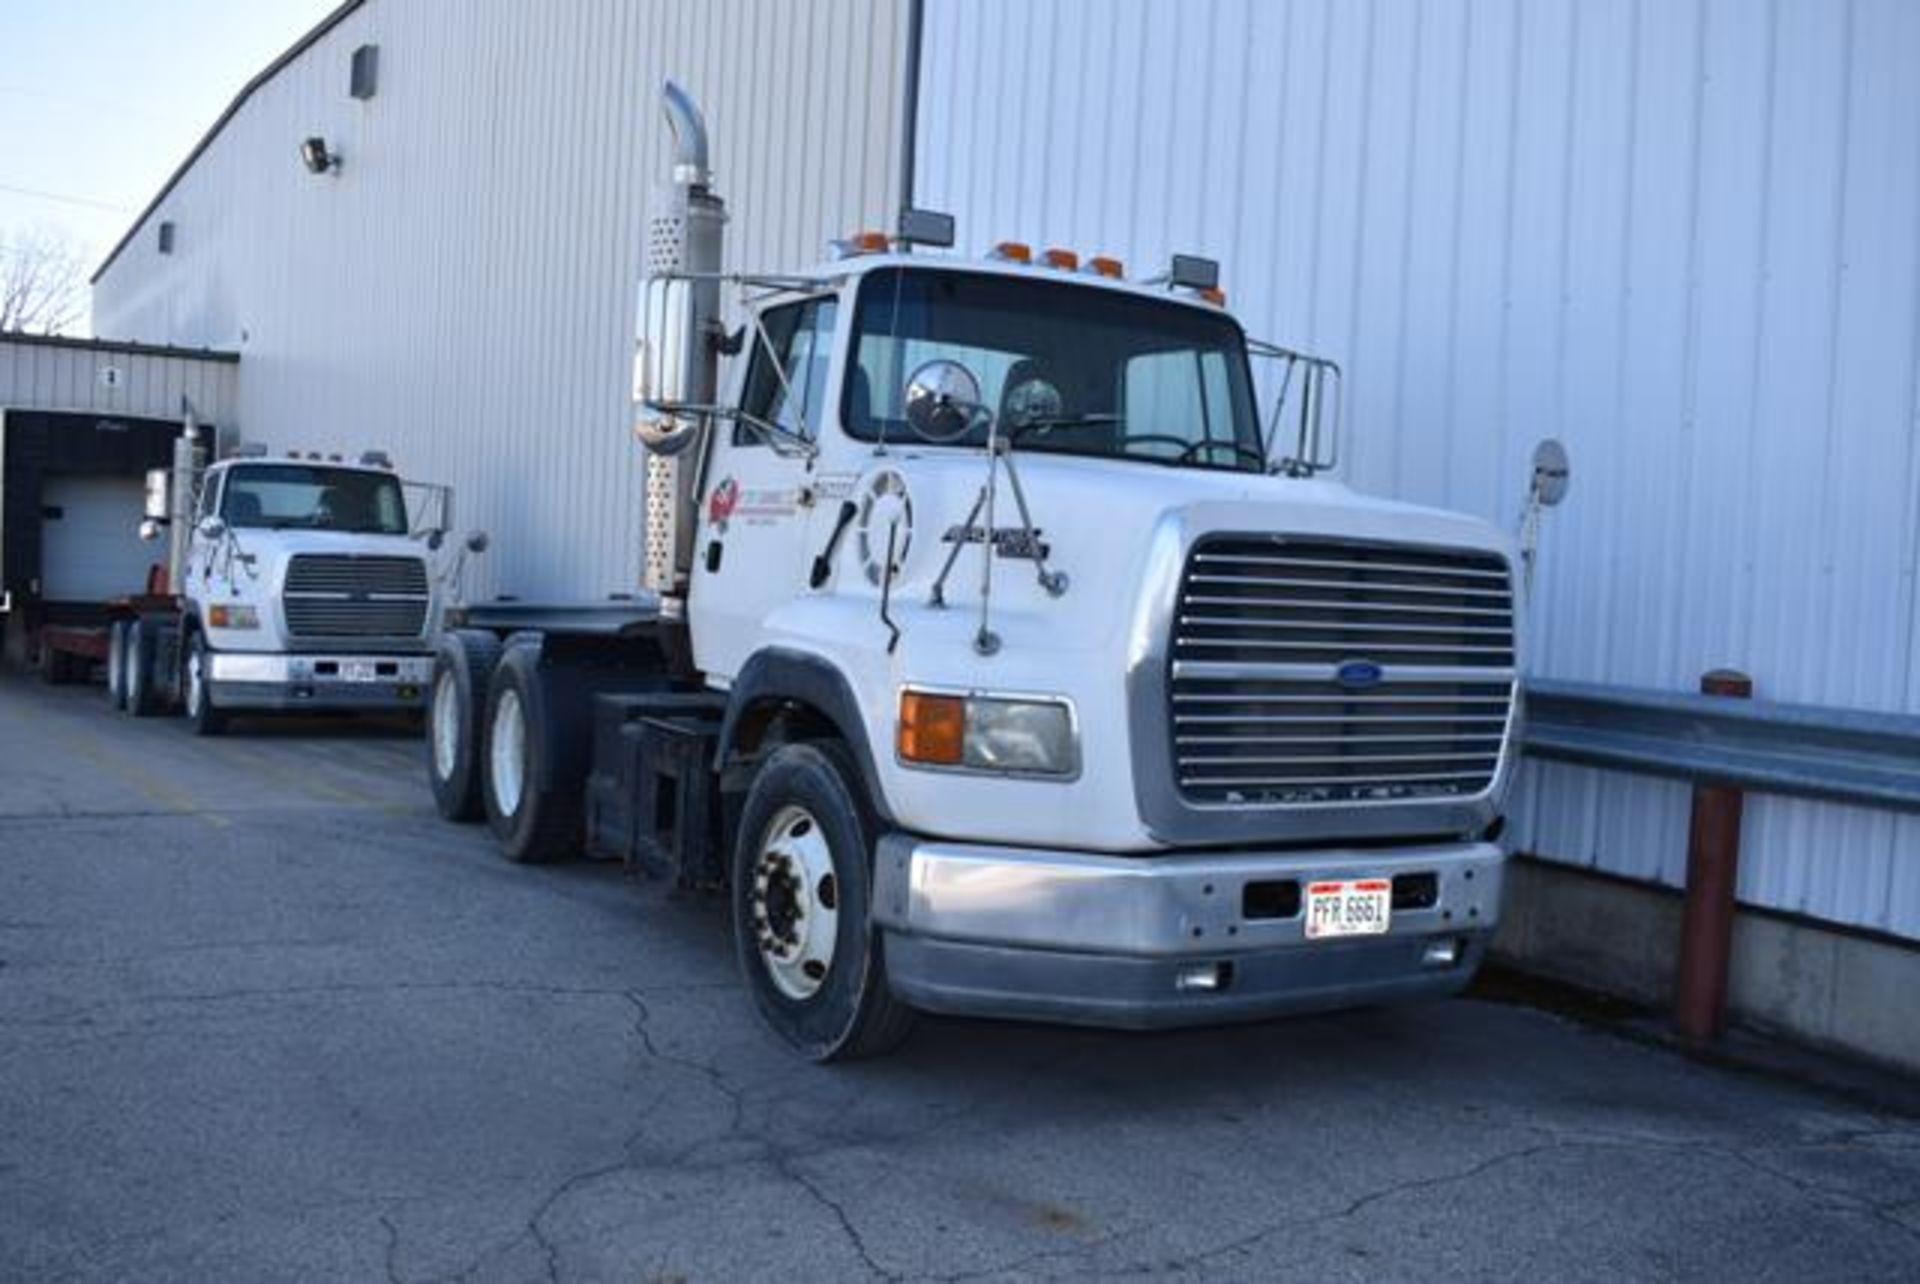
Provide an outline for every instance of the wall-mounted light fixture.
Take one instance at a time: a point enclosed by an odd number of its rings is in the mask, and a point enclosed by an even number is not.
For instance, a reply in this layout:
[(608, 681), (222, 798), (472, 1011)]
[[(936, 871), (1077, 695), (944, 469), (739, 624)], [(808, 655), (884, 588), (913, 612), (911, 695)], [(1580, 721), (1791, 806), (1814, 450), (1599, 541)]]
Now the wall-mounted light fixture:
[(372, 44), (363, 44), (355, 49), (351, 57), (349, 93), (352, 98), (363, 101), (373, 98), (377, 90), (379, 47)]
[(302, 163), (311, 173), (319, 175), (338, 170), (342, 162), (340, 154), (329, 150), (324, 136), (307, 137), (299, 146), (299, 155)]

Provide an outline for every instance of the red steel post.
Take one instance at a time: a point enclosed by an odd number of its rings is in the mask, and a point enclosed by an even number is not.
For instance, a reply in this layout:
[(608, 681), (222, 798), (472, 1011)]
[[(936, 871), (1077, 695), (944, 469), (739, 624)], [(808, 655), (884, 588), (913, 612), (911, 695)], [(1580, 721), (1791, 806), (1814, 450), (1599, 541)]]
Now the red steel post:
[[(1703, 1043), (1715, 1041), (1724, 1029), (1744, 795), (1737, 787), (1702, 783), (1693, 790), (1686, 885), (1674, 1007), (1675, 1027), (1684, 1038)], [(1701, 677), (1702, 694), (1744, 699), (1752, 696), (1752, 679), (1733, 670), (1714, 670)]]

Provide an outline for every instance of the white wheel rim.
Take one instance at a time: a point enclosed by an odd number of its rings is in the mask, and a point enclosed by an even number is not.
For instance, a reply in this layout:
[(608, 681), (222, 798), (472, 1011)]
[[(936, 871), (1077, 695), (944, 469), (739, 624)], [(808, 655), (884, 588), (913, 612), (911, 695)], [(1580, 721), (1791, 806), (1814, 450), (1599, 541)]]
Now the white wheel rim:
[(124, 663), (125, 637), (125, 629), (121, 627), (113, 627), (109, 633), (110, 649), (108, 664), (108, 685), (111, 699), (118, 701), (124, 696), (125, 667)]
[(802, 806), (784, 806), (764, 830), (750, 893), (752, 930), (759, 955), (776, 987), (790, 999), (806, 1000), (818, 993), (830, 974), (837, 938), (839, 895), (831, 851), (816, 819)]
[(495, 801), (502, 815), (511, 816), (518, 813), (524, 786), (525, 750), (525, 720), (520, 698), (517, 692), (510, 689), (502, 693), (496, 705), (489, 737), (491, 779)]
[(188, 690), (187, 695), (189, 715), (197, 717), (201, 713), (205, 696), (203, 666), (205, 653), (196, 645), (190, 651), (188, 661)]
[(450, 779), (454, 773), (459, 731), (457, 719), (458, 691), (451, 672), (443, 672), (436, 683), (431, 713), (432, 734), (435, 770), (441, 780)]

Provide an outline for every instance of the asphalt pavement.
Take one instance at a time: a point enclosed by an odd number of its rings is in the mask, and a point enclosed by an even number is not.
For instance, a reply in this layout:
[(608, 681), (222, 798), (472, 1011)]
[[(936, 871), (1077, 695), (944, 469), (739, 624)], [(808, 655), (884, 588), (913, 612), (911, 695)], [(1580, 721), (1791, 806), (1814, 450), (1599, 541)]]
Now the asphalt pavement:
[(218, 740), (195, 740), (182, 722), (115, 716), (98, 689), (51, 688), (0, 678), (0, 1276), (11, 1279), (942, 1280), (1185, 1274), (1206, 1279), (1920, 1279), (1920, 1122), (1790, 1082), (1729, 1071), (1529, 1007), (1471, 999), (1211, 1031), (1127, 1035), (1001, 1024), (926, 1020), (902, 1054), (845, 1068), (803, 1065), (758, 1026), (736, 976), (719, 904), (630, 879), (609, 865), (515, 868), (496, 856), (484, 828), (447, 826), (432, 813), (416, 738), (396, 724), (253, 722)]

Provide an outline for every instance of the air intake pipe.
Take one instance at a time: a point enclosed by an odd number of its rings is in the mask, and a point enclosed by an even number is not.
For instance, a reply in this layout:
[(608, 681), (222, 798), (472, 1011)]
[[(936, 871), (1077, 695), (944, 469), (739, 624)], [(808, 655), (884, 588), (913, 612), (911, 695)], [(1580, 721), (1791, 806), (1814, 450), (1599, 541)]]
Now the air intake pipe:
[(687, 449), (697, 443), (716, 395), (719, 353), (714, 339), (721, 335), (720, 290), (726, 216), (724, 202), (711, 190), (706, 127), (696, 103), (671, 80), (663, 88), (662, 109), (674, 142), (670, 183), (657, 189), (645, 247), (647, 275), (641, 284), (635, 374), (635, 433), (646, 446), (644, 588), (659, 595), (669, 616), (677, 613), (691, 570), (696, 452)]

